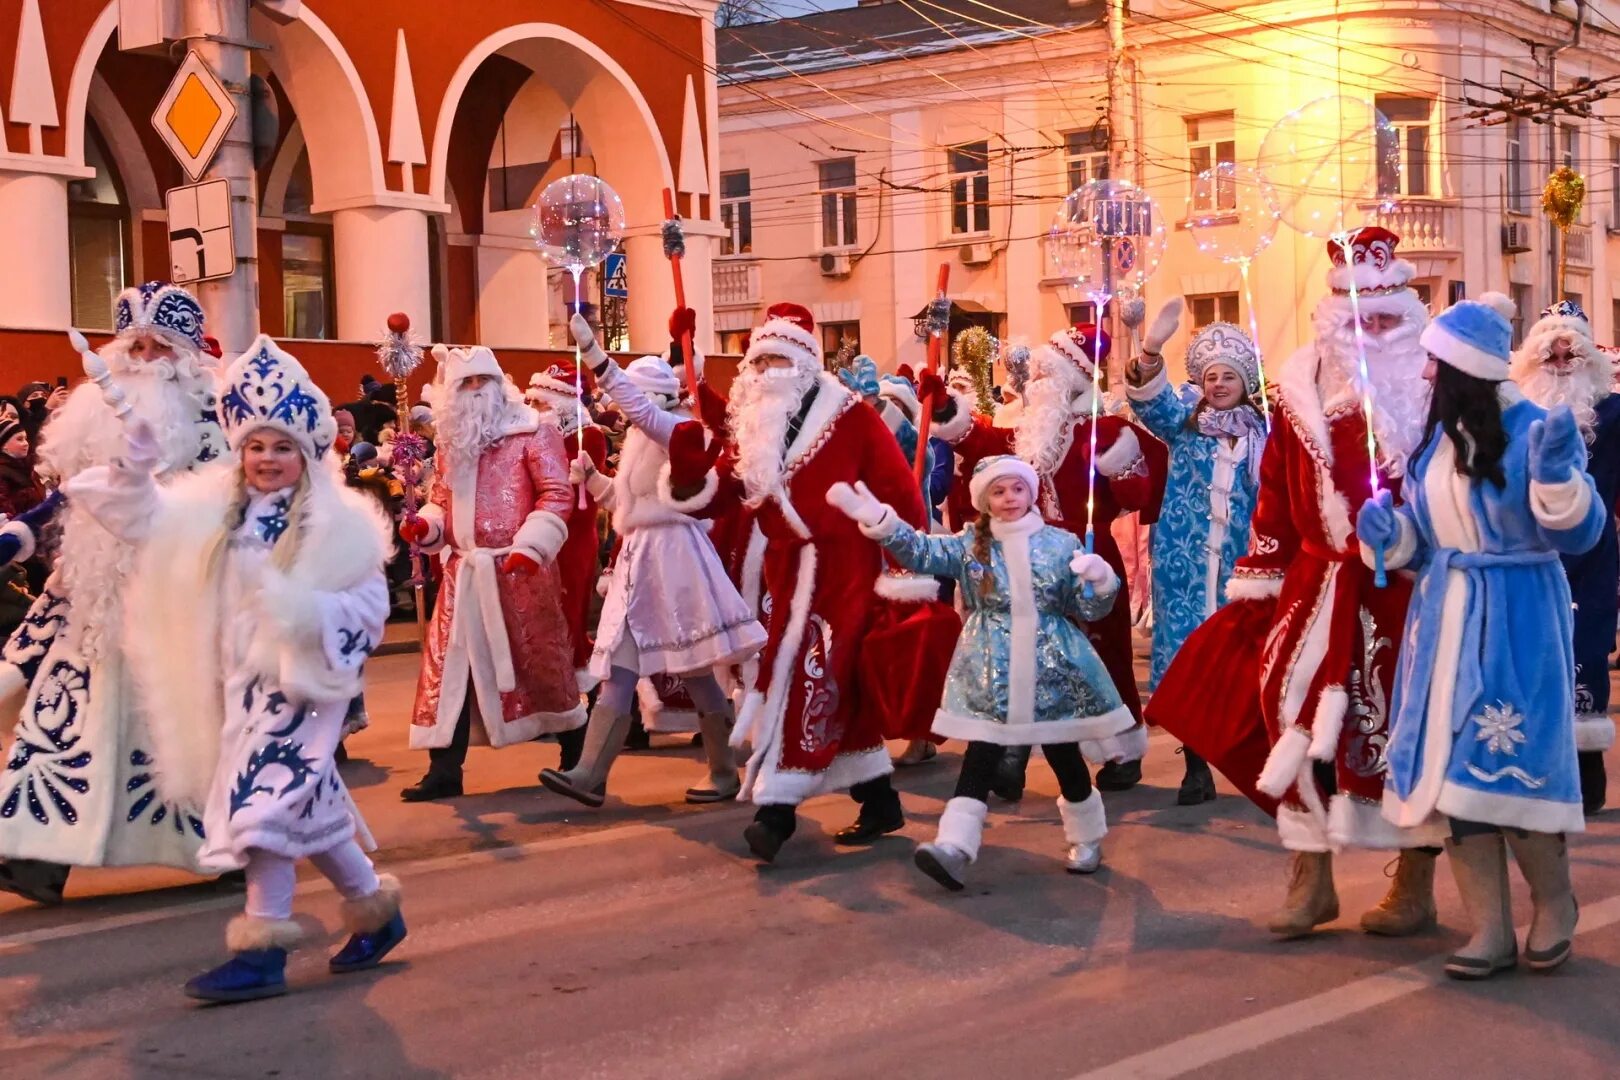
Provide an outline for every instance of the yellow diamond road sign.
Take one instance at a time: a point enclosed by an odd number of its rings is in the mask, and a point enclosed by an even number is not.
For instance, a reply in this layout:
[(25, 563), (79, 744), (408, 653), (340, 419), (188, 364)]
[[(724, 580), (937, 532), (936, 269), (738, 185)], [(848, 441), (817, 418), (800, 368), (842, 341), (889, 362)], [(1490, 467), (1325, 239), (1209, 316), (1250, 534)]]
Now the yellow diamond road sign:
[(201, 177), (217, 152), (237, 115), (236, 107), (227, 91), (199, 54), (194, 51), (188, 54), (158, 105), (152, 119), (153, 125), (192, 181)]

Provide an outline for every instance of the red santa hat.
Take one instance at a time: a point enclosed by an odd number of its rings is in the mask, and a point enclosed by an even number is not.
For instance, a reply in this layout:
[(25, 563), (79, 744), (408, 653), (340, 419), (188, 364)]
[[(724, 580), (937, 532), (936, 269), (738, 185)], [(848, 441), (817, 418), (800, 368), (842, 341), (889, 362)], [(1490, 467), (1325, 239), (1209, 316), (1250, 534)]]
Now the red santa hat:
[(778, 356), (791, 360), (796, 368), (820, 370), (822, 366), (822, 349), (813, 331), (814, 319), (807, 310), (795, 304), (777, 304), (768, 309), (765, 323), (754, 331), (743, 361), (745, 365), (763, 357)]
[(553, 364), (543, 371), (532, 374), (524, 397), (532, 402), (538, 399), (560, 399), (571, 403), (579, 392), (574, 373), (557, 364)]
[(995, 455), (981, 460), (975, 467), (969, 483), (970, 502), (980, 513), (989, 513), (988, 498), (990, 487), (999, 480), (1013, 478), (1024, 480), (1033, 500), (1039, 491), (1039, 478), (1034, 469), (1029, 463), (1014, 455)]
[(1097, 361), (1107, 361), (1111, 350), (1111, 337), (1094, 324), (1086, 323), (1055, 332), (1049, 340), (1048, 346), (1055, 355), (1072, 365), (1088, 377), (1093, 377)]
[(1332, 265), (1329, 272), (1329, 284), (1335, 294), (1348, 295), (1352, 279), (1360, 295), (1371, 297), (1385, 296), (1405, 290), (1415, 274), (1415, 267), (1395, 254), (1400, 238), (1388, 229), (1369, 225), (1348, 236), (1351, 258), (1347, 260), (1345, 247), (1333, 239), (1328, 242), (1328, 252)]
[(903, 363), (897, 366), (896, 375), (915, 385), (916, 381), (914, 370), (911, 365)]

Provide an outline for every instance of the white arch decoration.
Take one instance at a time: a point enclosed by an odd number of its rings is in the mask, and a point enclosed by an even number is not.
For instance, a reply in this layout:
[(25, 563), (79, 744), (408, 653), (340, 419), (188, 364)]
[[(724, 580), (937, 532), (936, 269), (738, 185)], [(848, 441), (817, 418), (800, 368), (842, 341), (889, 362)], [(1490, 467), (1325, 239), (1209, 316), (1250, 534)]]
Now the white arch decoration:
[(532, 40), (554, 40), (570, 46), (587, 56), (614, 79), (626, 93), (652, 138), (663, 187), (673, 188), (673, 172), (661, 133), (644, 96), (626, 70), (591, 40), (565, 27), (547, 23), (526, 23), (503, 28), (477, 44), (465, 57), (449, 83), (435, 123), (428, 194), (437, 201), (443, 202), (450, 140), (455, 116), (468, 83), (479, 66), (490, 56), (515, 43)]
[(118, 0), (110, 0), (89, 30), (74, 62), (65, 104), (66, 134), (65, 156), (70, 164), (83, 167), (85, 163), (84, 149), (86, 121), (91, 85), (100, 56), (118, 25)]
[(163, 208), (164, 192), (160, 189), (148, 155), (139, 138), (134, 122), (105, 80), (97, 75), (93, 78), (85, 112), (81, 114), (81, 126), (85, 123), (84, 116), (93, 117), (122, 183), (129, 208), (137, 214), (142, 210)]

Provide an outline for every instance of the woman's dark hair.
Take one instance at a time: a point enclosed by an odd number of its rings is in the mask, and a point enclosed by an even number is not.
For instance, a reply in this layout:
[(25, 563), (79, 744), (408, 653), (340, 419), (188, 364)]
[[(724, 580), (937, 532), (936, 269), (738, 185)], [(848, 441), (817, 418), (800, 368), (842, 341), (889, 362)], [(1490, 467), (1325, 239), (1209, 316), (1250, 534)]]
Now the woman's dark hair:
[(1501, 463), (1507, 444), (1498, 394), (1498, 383), (1473, 376), (1437, 359), (1433, 393), (1423, 438), (1412, 455), (1414, 459), (1430, 444), (1437, 427), (1441, 427), (1456, 447), (1456, 472), (1475, 480), (1490, 480), (1498, 489), (1506, 486)]

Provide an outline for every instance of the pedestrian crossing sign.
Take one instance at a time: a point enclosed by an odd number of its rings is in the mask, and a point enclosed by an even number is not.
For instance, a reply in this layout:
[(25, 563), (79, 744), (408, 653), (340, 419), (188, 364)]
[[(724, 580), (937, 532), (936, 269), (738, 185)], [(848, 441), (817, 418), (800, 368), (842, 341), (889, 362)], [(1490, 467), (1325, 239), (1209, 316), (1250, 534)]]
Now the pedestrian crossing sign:
[(604, 296), (608, 298), (628, 299), (627, 265), (626, 256), (622, 253), (613, 253), (606, 256), (604, 264)]

